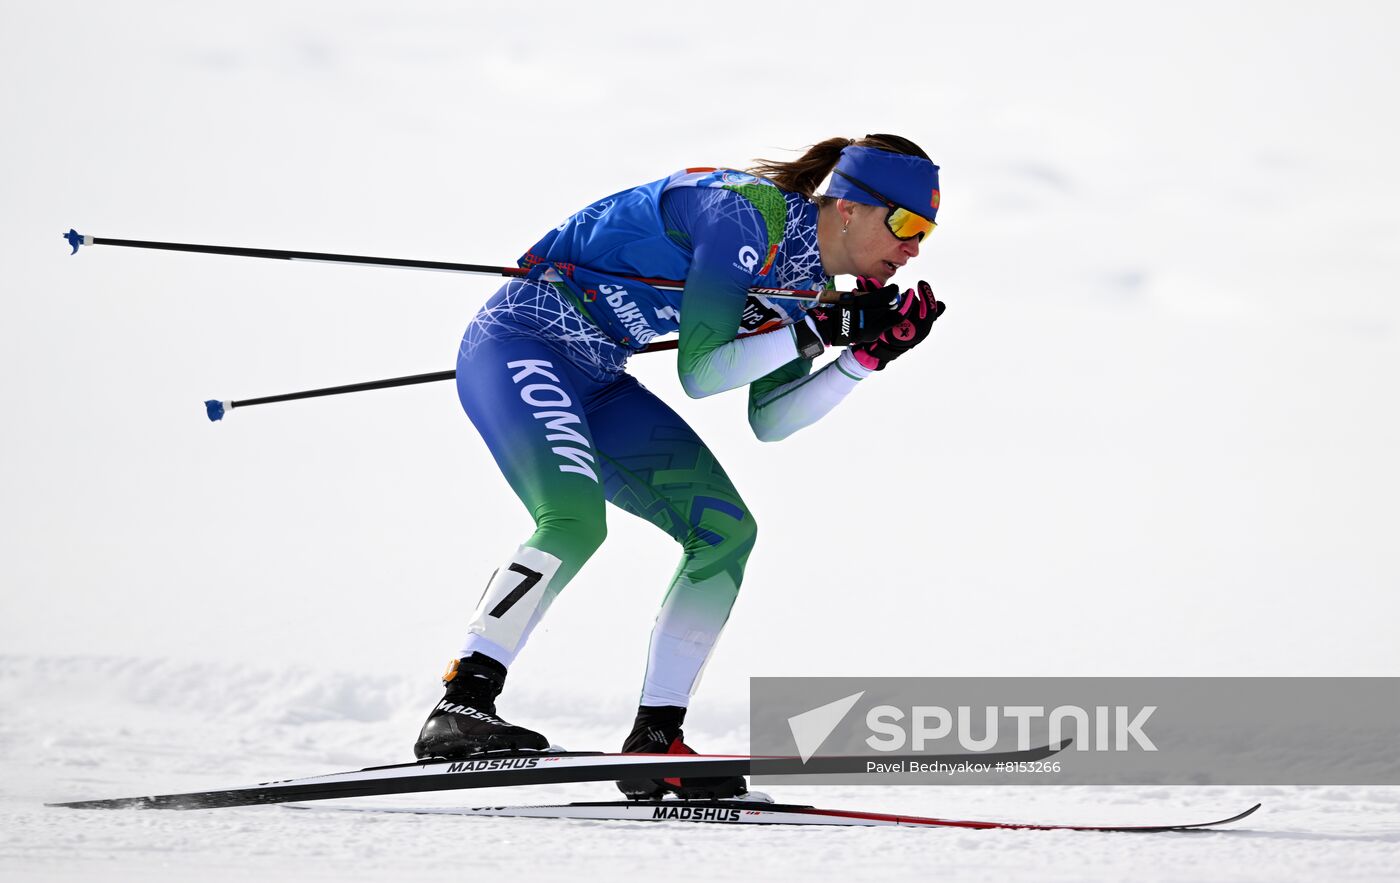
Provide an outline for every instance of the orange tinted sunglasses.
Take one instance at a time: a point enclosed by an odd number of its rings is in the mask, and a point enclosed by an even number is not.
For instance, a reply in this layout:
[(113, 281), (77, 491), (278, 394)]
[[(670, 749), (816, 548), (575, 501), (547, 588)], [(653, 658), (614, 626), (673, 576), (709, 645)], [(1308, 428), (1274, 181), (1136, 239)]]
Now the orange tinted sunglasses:
[(902, 207), (859, 180), (839, 170), (834, 170), (835, 173), (878, 200), (888, 209), (885, 220), (886, 226), (897, 239), (904, 241), (923, 238), (937, 226), (935, 222), (910, 210)]

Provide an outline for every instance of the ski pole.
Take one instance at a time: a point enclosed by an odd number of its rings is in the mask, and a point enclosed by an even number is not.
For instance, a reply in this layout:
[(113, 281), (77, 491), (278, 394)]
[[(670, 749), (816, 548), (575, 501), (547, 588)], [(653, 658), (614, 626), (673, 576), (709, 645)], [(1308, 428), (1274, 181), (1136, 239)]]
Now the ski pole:
[[(526, 269), (475, 264), (255, 248), (117, 239), (87, 236), (70, 229), (63, 237), (72, 247), (74, 256), (80, 247), (99, 245), (285, 260), (413, 269), (519, 278), (528, 276), (531, 271)], [(842, 293), (834, 291), (753, 287), (749, 292), (770, 297), (831, 303), (840, 300)], [(684, 285), (681, 281), (629, 276), (624, 278), (664, 290), (682, 290)]]
[[(443, 371), (398, 377), (318, 389), (294, 392), (243, 400), (206, 400), (204, 404), (209, 421), (219, 421), (231, 410), (235, 408), (389, 388), (455, 379), (456, 370)], [(650, 343), (639, 352), (644, 353), (676, 349), (679, 343), (675, 339)], [(778, 326), (739, 337), (744, 337), (768, 333), (787, 326)]]
[[(71, 228), (63, 237), (71, 246), (74, 256), (81, 246), (102, 245), (272, 259), (430, 270), (519, 278), (529, 276), (530, 270), (514, 267), (297, 251), (105, 238), (84, 235)], [(414, 375), (236, 401), (205, 400), (206, 411), (211, 421), (218, 421), (233, 408), (433, 382), (455, 378), (455, 370)], [(832, 290), (792, 289), (751, 287), (748, 292), (764, 296), (827, 303), (845, 303), (853, 297), (851, 293)], [(665, 290), (683, 290), (684, 283), (680, 281), (631, 276), (625, 278)], [(638, 351), (644, 353), (675, 349), (678, 344), (674, 339), (650, 343)]]
[(227, 411), (237, 407), (242, 407), (388, 388), (454, 379), (456, 375), (456, 370), (449, 370), (338, 386), (235, 401), (206, 400), (204, 404), (210, 421), (220, 421)]

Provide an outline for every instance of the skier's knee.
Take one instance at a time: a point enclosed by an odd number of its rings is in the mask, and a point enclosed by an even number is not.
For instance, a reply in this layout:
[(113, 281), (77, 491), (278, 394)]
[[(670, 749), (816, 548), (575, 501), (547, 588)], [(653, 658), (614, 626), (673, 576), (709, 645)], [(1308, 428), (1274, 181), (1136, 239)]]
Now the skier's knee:
[(606, 539), (607, 531), (605, 519), (600, 512), (599, 517), (579, 520), (574, 527), (575, 536), (586, 557), (590, 557), (599, 549)]
[(744, 529), (744, 534), (743, 538), (744, 544), (748, 549), (752, 549), (757, 540), (757, 527), (756, 520), (752, 512), (745, 507), (745, 517), (743, 521)]
[(597, 551), (607, 537), (606, 519), (600, 508), (596, 513), (546, 513), (537, 518), (535, 539), (545, 547), (563, 549), (580, 566)]
[(741, 569), (756, 540), (757, 526), (753, 515), (741, 501), (739, 506), (728, 505), (720, 509), (713, 509), (698, 523), (693, 525), (683, 545), (686, 556), (702, 569), (716, 562), (725, 562), (726, 569), (733, 566), (736, 561)]

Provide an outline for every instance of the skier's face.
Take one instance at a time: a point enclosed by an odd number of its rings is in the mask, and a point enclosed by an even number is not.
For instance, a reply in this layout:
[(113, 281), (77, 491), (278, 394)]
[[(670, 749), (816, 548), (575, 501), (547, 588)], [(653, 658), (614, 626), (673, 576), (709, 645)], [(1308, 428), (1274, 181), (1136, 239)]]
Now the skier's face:
[(886, 223), (887, 210), (883, 207), (871, 206), (842, 200), (843, 216), (849, 216), (849, 224), (844, 235), (851, 267), (847, 272), (852, 275), (862, 275), (876, 278), (883, 286), (908, 261), (919, 254), (920, 239), (899, 240), (891, 231)]

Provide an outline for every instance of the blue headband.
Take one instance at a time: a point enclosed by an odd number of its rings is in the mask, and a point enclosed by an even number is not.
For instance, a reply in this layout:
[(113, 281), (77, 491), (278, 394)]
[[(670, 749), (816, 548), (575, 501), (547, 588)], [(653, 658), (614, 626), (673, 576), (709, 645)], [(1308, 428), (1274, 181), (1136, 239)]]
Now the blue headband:
[[(835, 171), (842, 172), (881, 194), (899, 206), (934, 221), (939, 203), (938, 166), (926, 159), (871, 147), (847, 146), (841, 152)], [(832, 174), (824, 195), (870, 205), (881, 205), (877, 199), (840, 175)]]

